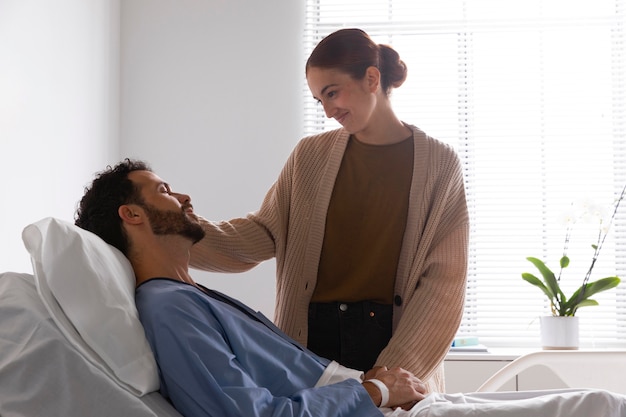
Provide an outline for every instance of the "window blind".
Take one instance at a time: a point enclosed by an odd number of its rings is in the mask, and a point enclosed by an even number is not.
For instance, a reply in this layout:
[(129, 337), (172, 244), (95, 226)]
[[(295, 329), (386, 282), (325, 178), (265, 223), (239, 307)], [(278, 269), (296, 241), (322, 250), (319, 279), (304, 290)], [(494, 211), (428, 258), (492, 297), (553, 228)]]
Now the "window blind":
[[(539, 316), (549, 314), (549, 303), (540, 291), (521, 279), (521, 272), (539, 274), (525, 257), (533, 256), (544, 260), (556, 273), (563, 251), (568, 211), (593, 204), (610, 207), (626, 183), (626, 0), (528, 0), (523, 2), (495, 0), (440, 0), (433, 2), (410, 0), (307, 0), (304, 40), (305, 57), (325, 35), (343, 27), (360, 27), (377, 42), (393, 46), (408, 66), (408, 79), (401, 87), (392, 91), (392, 105), (402, 120), (455, 147), (463, 164), (471, 223), (468, 279), (465, 312), (459, 333), (475, 335), (488, 346), (539, 346)], [(619, 287), (594, 297), (601, 305), (579, 309), (581, 347), (626, 347), (626, 201), (619, 210), (593, 271), (592, 280), (615, 274), (625, 279)], [(575, 224), (567, 252), (572, 262), (560, 278), (567, 295), (580, 286), (591, 261), (599, 224), (584, 218)], [(303, 85), (305, 135), (340, 126), (328, 118)]]

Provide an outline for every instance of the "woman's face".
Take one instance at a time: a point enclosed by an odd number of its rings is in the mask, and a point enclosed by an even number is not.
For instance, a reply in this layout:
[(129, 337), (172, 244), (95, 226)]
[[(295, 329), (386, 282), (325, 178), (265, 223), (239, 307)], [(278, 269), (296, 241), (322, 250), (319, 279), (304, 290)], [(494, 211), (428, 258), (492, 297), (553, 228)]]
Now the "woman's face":
[(363, 80), (355, 80), (349, 74), (333, 69), (326, 69), (314, 67), (310, 67), (307, 72), (307, 80), (309, 88), (313, 96), (324, 108), (327, 117), (336, 119), (350, 134), (355, 134), (367, 128), (376, 103), (376, 89), (378, 85), (378, 77), (373, 81), (370, 70), (378, 71), (371, 66)]

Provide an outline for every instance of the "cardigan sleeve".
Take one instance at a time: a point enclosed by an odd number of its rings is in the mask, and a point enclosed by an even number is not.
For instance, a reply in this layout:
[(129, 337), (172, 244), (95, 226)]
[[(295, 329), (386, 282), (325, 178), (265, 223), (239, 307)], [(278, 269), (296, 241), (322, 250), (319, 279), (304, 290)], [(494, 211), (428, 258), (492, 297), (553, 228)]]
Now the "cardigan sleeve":
[(428, 381), (445, 357), (460, 323), (463, 311), (465, 289), (464, 242), (467, 238), (467, 229), (460, 227), (444, 240), (432, 251), (431, 263), (421, 275), (418, 286), (406, 303), (402, 317), (388, 345), (380, 354), (377, 363), (388, 366), (399, 366), (411, 371), (422, 380)]
[[(388, 345), (379, 356), (377, 364), (388, 366), (399, 366), (409, 370), (426, 382), (434, 376), (449, 349), (462, 317), (465, 296), (469, 234), (469, 220), (461, 165), (455, 153), (450, 150), (439, 154), (437, 158), (432, 158), (431, 168), (426, 175), (425, 186), (419, 217), (424, 219), (416, 234), (412, 257), (407, 268), (408, 279), (398, 293), (402, 299), (400, 320), (395, 323), (393, 335)], [(432, 391), (433, 384), (428, 384)]]
[(205, 237), (191, 248), (190, 255), (190, 266), (197, 269), (215, 272), (241, 272), (246, 271), (256, 266), (260, 263), (274, 256), (274, 241), (272, 235), (262, 224), (255, 221), (252, 217), (238, 218), (227, 221), (213, 222), (199, 216), (200, 222), (206, 233)]
[(244, 217), (236, 218), (226, 221), (211, 221), (199, 216), (200, 221), (206, 233), (205, 237), (193, 246), (190, 253), (190, 267), (215, 272), (241, 272), (249, 270), (264, 261), (273, 258), (282, 247), (286, 236), (291, 197), (291, 182), (293, 153), (283, 168), (277, 180), (267, 192), (258, 211), (250, 213)]

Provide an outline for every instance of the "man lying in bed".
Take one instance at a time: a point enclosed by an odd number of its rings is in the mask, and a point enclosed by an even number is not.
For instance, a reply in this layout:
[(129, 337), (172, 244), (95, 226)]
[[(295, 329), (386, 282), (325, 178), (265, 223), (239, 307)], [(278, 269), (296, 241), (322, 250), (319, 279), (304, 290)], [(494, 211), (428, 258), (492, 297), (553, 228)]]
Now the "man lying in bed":
[[(328, 416), (381, 416), (378, 405), (409, 407), (422, 398), (425, 388), (421, 381), (403, 369), (383, 370), (376, 375), (377, 382), (361, 382), (361, 372), (348, 370), (305, 349), (286, 336), (267, 319), (234, 300), (203, 287), (193, 281), (188, 272), (189, 248), (205, 234), (193, 212), (189, 196), (172, 192), (168, 185), (141, 162), (127, 160), (98, 175), (83, 197), (77, 210), (76, 225), (95, 233), (124, 253), (131, 262), (136, 276), (136, 305), (160, 370), (161, 392), (184, 416), (296, 416), (305, 415)], [(355, 378), (337, 378), (338, 373), (346, 371)]]
[[(188, 271), (189, 250), (204, 234), (192, 209), (189, 196), (175, 192), (142, 162), (126, 160), (98, 174), (80, 202), (76, 218), (77, 225), (96, 234), (123, 252), (131, 262), (136, 276), (136, 305), (160, 371), (161, 392), (184, 416), (377, 416), (386, 415), (409, 416), (428, 415), (432, 402), (450, 402), (451, 398), (432, 396), (423, 402), (425, 388), (419, 379), (403, 369), (383, 369), (365, 375), (315, 355), (287, 337), (267, 319), (237, 301), (195, 283)], [(588, 416), (589, 406), (597, 396), (576, 392), (567, 411), (568, 416)], [(488, 408), (499, 416), (526, 415), (556, 403), (545, 396), (544, 402), (531, 401), (525, 408), (518, 401), (515, 409), (523, 414), (507, 413), (492, 404)], [(602, 404), (626, 406), (625, 398), (601, 393)], [(565, 393), (555, 402), (561, 404)]]

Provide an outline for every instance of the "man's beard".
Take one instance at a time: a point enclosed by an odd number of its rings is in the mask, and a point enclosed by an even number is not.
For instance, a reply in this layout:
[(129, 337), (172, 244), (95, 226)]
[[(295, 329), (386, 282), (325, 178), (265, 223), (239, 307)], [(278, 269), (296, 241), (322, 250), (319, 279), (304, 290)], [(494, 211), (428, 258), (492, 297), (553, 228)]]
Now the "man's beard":
[(185, 206), (179, 211), (161, 210), (145, 202), (142, 206), (146, 213), (150, 222), (153, 233), (157, 235), (179, 235), (187, 238), (191, 240), (193, 245), (205, 237), (205, 232), (201, 225), (189, 217), (184, 210)]

